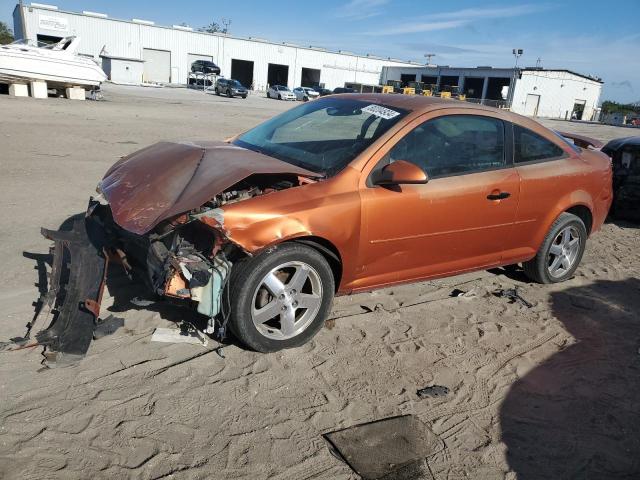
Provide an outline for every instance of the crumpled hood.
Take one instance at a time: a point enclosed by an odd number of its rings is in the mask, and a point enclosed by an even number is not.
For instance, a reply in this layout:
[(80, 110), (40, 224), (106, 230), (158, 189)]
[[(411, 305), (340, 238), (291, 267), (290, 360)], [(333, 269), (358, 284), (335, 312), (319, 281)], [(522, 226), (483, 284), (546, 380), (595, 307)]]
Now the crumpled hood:
[(99, 184), (100, 190), (110, 205), (115, 222), (123, 228), (137, 234), (147, 233), (162, 221), (199, 207), (226, 189), (253, 174), (292, 174), (317, 177), (315, 173), (271, 157), (223, 142), (179, 142), (160, 142), (123, 158), (113, 165)]

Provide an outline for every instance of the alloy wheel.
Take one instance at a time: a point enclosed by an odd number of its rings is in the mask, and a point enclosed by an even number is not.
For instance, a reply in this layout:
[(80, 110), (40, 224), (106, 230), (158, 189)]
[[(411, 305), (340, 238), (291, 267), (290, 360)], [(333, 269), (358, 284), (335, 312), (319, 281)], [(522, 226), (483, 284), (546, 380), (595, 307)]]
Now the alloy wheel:
[(259, 283), (254, 293), (251, 308), (251, 317), (254, 325), (260, 334), (268, 338), (278, 340), (284, 340), (292, 338), (303, 332), (312, 323), (319, 311), (322, 303), (322, 282), (318, 273), (314, 268), (304, 262), (292, 261), (280, 265), (272, 269)]
[(559, 278), (566, 274), (574, 265), (579, 255), (581, 246), (581, 239), (577, 228), (570, 225), (562, 229), (556, 236), (549, 249), (547, 265), (549, 275), (555, 278)]

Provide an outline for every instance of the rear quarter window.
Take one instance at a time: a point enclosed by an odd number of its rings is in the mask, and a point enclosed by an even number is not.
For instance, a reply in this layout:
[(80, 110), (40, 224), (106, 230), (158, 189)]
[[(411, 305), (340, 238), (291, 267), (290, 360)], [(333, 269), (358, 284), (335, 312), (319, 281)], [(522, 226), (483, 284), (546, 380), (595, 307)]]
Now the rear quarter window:
[(556, 159), (562, 158), (565, 154), (564, 150), (559, 146), (534, 132), (518, 125), (513, 124), (514, 144), (514, 160), (516, 164), (523, 163)]

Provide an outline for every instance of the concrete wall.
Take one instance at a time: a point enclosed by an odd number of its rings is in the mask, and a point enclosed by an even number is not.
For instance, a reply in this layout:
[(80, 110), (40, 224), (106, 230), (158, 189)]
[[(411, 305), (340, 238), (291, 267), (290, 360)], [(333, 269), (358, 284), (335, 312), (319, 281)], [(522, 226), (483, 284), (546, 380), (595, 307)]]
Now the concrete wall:
[[(81, 38), (79, 53), (92, 55), (97, 58), (104, 46), (111, 56), (143, 59), (143, 48), (171, 51), (171, 82), (185, 84), (190, 67), (188, 54), (212, 56), (214, 62), (221, 67), (222, 75), (231, 75), (231, 59), (254, 61), (254, 84), (257, 89), (266, 89), (268, 63), (289, 65), (288, 87), (294, 87), (300, 84), (302, 67), (322, 70), (320, 81), (328, 88), (343, 86), (345, 82), (356, 82), (379, 85), (382, 68), (387, 65), (410, 66), (415, 64), (369, 56), (360, 56), (348, 53), (339, 53), (288, 44), (280, 44), (258, 39), (244, 39), (221, 34), (211, 34), (186, 30), (179, 27), (165, 27), (63, 11), (44, 9), (40, 7), (24, 6), (22, 10), (26, 26), (24, 37), (35, 39), (40, 34), (62, 36), (76, 35)], [(69, 26), (64, 30), (49, 31), (40, 20), (41, 16), (55, 17), (63, 20), (60, 24)], [(14, 15), (14, 27), (20, 23), (19, 15)]]
[(598, 82), (564, 71), (522, 71), (522, 77), (517, 80), (512, 103), (511, 110), (517, 113), (525, 114), (526, 99), (528, 94), (540, 96), (537, 116), (552, 118), (570, 118), (576, 101), (581, 100), (586, 101), (582, 120), (592, 120), (597, 111), (602, 84)]

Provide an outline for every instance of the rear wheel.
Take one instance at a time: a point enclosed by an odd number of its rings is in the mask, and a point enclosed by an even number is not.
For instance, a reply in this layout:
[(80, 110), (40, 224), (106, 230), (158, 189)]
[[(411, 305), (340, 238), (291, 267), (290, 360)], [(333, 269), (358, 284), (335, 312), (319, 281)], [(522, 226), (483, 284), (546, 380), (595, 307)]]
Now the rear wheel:
[(568, 279), (573, 275), (581, 260), (586, 246), (587, 234), (586, 228), (583, 222), (579, 217), (565, 212), (561, 214), (551, 227), (536, 256), (523, 264), (524, 271), (529, 278), (537, 282), (546, 284), (562, 282)]
[(215, 90), (215, 94), (219, 96), (220, 96), (220, 93), (218, 87), (216, 87)]
[(282, 100), (282, 97), (280, 93), (278, 96), (279, 101), (280, 100)]
[(267, 98), (271, 98), (270, 95), (269, 91), (267, 91), (267, 95), (266, 93)]
[(227, 95), (228, 97), (232, 97), (232, 94), (230, 89), (227, 90)]
[(231, 279), (231, 305), (230, 328), (240, 341), (249, 347), (260, 352), (270, 352), (300, 346), (312, 338), (321, 328), (330, 310), (334, 292), (334, 279), (332, 271), (323, 256), (311, 247), (294, 243), (286, 243), (240, 263)]

